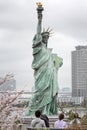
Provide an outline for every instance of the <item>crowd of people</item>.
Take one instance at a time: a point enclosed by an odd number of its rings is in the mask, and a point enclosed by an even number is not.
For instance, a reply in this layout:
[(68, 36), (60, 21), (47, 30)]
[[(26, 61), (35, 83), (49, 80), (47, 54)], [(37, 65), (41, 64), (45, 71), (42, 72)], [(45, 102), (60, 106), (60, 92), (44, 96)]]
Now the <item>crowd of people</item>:
[[(35, 113), (35, 117), (31, 122), (31, 128), (44, 128), (48, 127), (46, 128), (50, 127), (49, 122), (49, 117), (48, 119), (47, 115), (43, 114), (45, 115), (41, 114), (41, 111), (39, 110), (38, 109)], [(66, 122), (65, 120), (64, 113), (60, 113), (57, 121), (54, 122), (54, 128), (60, 128), (58, 129), (62, 128), (60, 129), (67, 128), (69, 127), (67, 126), (73, 126), (76, 122), (78, 126), (79, 125), (81, 124), (80, 119), (78, 113), (75, 113), (74, 115), (74, 119), (69, 122)]]

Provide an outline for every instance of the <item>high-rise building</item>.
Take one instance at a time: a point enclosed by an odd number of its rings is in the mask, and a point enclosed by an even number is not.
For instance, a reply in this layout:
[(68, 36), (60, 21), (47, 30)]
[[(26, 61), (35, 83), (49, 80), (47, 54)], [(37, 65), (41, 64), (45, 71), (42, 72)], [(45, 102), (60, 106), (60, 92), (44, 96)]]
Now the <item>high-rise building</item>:
[(76, 50), (74, 51), (72, 51), (72, 55), (71, 60), (72, 64), (71, 62), (72, 68), (72, 96), (75, 97), (87, 97), (87, 46), (76, 46)]

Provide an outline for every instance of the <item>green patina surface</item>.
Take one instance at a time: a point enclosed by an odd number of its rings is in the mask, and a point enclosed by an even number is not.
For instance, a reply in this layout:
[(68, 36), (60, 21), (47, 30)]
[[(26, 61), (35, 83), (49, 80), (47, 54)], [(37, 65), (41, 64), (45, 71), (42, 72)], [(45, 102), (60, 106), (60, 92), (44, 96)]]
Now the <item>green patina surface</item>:
[[(34, 71), (35, 85), (35, 92), (33, 96), (29, 105), (28, 112), (27, 110), (26, 115), (34, 115), (35, 111), (39, 109), (40, 111), (41, 109), (42, 113), (49, 115), (56, 115), (57, 113), (57, 100), (58, 88), (58, 84), (57, 79), (58, 81), (57, 73), (59, 68), (63, 63), (63, 59), (58, 56), (56, 55), (58, 54), (53, 54), (47, 47), (43, 39), (41, 31), (42, 25), (42, 15), (41, 6), (39, 11), (39, 7), (37, 9), (38, 13), (38, 19), (37, 32), (34, 37), (33, 40), (33, 46), (32, 44), (33, 52), (33, 57), (32, 67)], [(44, 35), (46, 33), (45, 31)]]

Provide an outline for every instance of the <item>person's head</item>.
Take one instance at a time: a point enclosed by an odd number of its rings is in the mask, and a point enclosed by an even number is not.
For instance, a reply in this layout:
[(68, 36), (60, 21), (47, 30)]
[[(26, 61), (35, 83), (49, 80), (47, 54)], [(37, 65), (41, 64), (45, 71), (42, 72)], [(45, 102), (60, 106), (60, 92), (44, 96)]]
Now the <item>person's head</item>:
[(35, 112), (35, 116), (38, 118), (41, 116), (41, 112), (42, 111), (38, 110)]
[(65, 119), (64, 118), (64, 114), (62, 113), (61, 112), (59, 116), (59, 120)]
[(40, 35), (42, 35), (42, 41), (45, 45), (46, 43), (46, 47), (48, 42), (49, 36), (49, 32), (44, 32)]
[(79, 117), (78, 113), (75, 113), (74, 116), (74, 118), (78, 118)]
[(46, 31), (45, 28), (41, 34), (42, 36), (42, 41), (45, 45), (46, 44), (47, 47), (48, 40), (50, 36), (52, 33), (52, 29), (48, 28)]

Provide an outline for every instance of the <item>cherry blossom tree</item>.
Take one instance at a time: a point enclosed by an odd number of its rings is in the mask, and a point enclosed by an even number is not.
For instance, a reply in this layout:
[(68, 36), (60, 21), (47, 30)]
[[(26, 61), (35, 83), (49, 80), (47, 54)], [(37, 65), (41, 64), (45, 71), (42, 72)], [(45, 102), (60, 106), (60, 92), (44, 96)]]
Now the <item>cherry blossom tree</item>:
[(12, 96), (11, 92), (5, 92), (4, 94), (2, 93), (0, 97), (0, 124), (1, 130), (14, 130), (15, 127), (15, 130), (20, 127), (21, 122), (20, 118), (23, 113), (23, 109), (20, 109), (16, 107), (13, 107), (13, 104), (15, 104), (15, 102), (19, 96), (24, 92), (22, 91), (16, 93), (14, 94), (16, 95)]

